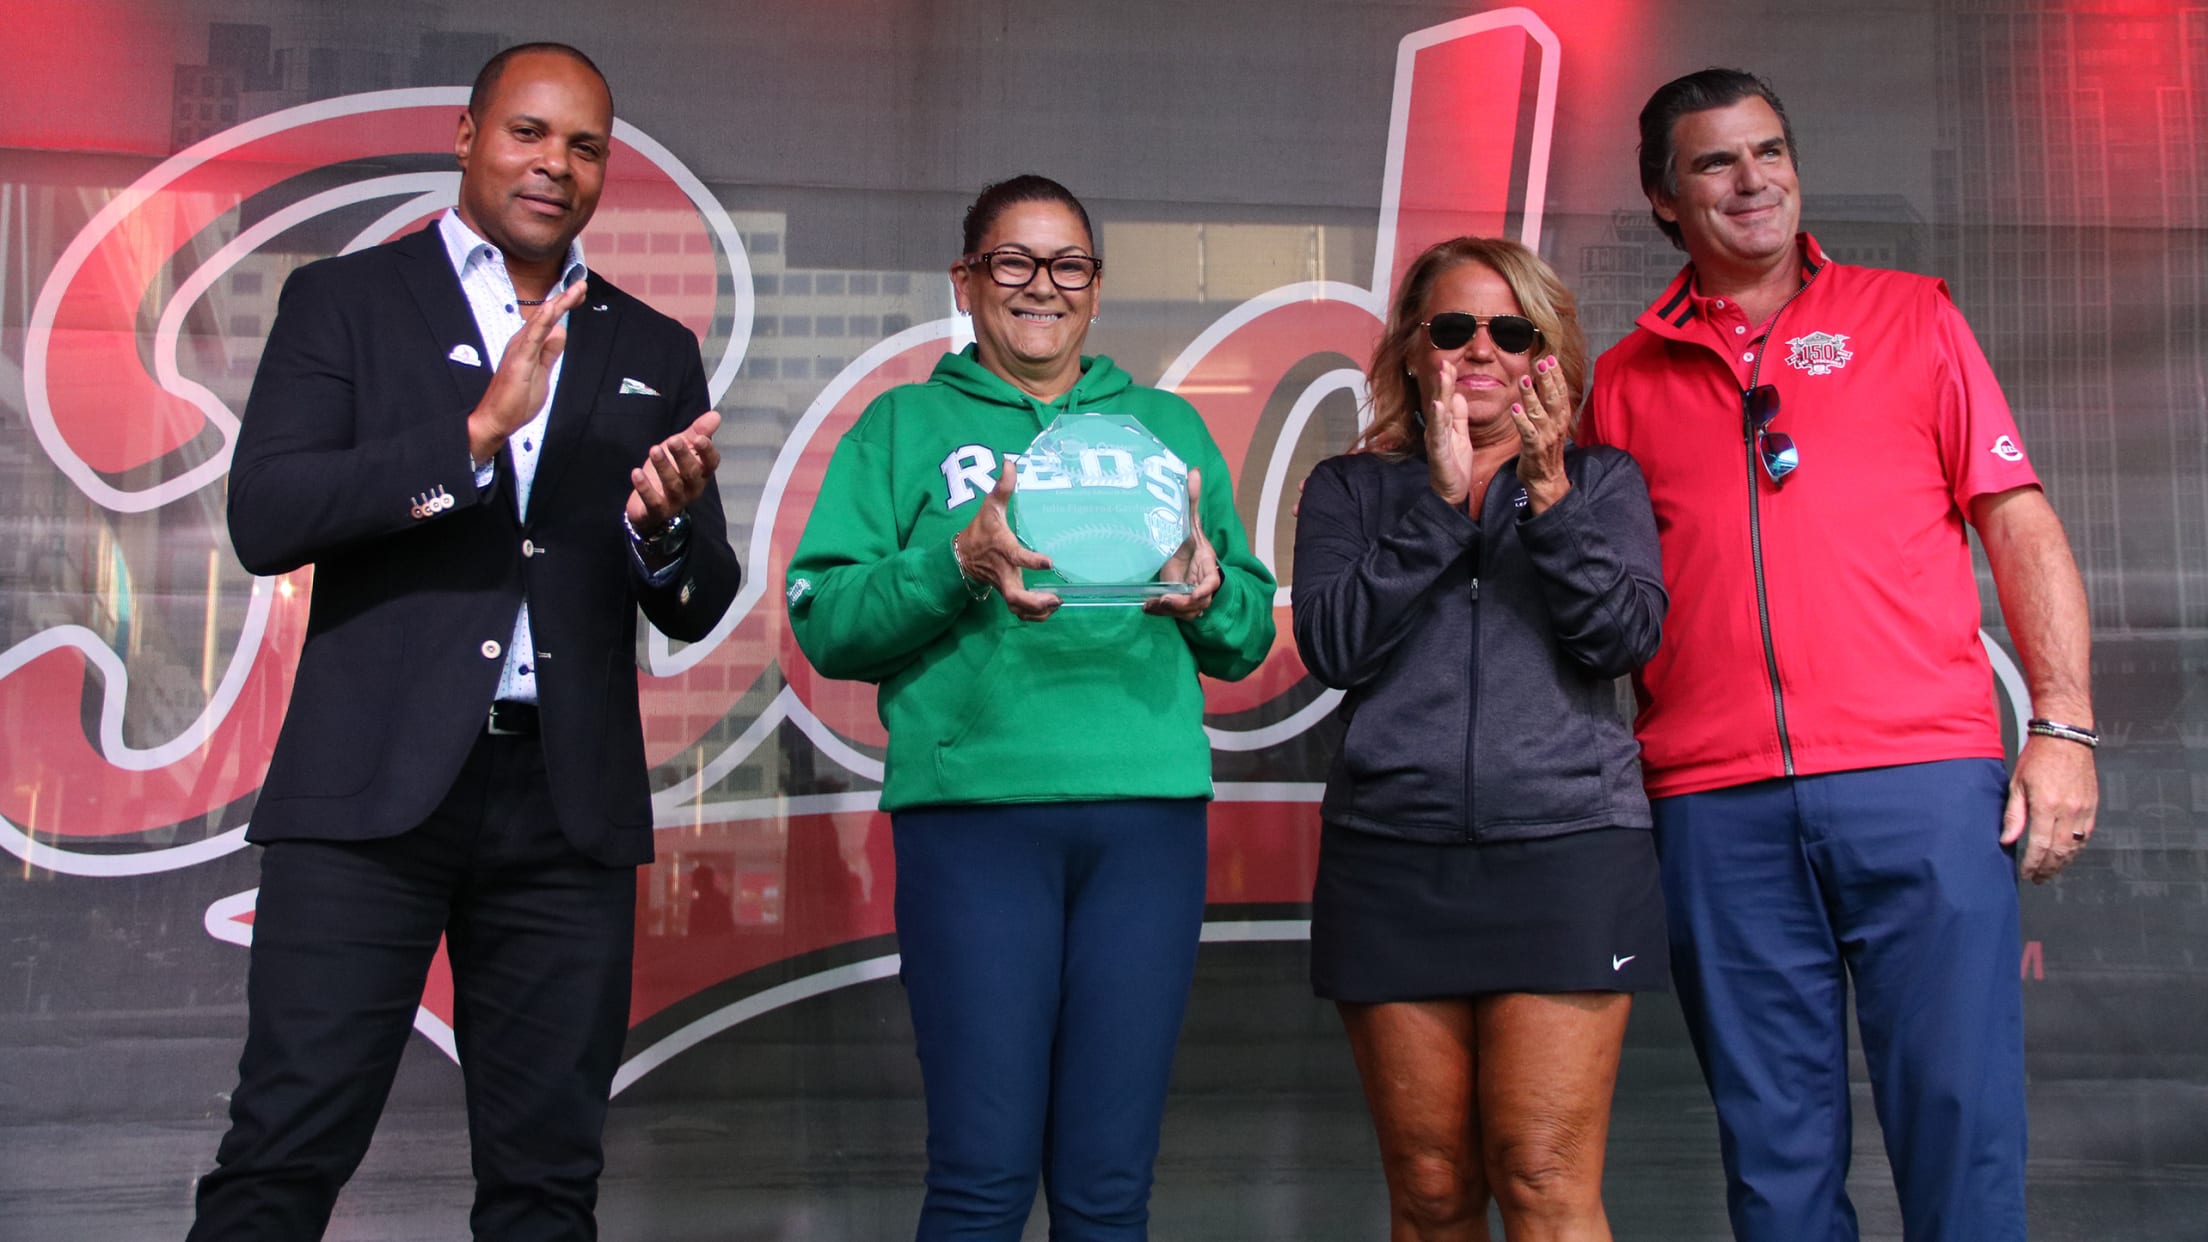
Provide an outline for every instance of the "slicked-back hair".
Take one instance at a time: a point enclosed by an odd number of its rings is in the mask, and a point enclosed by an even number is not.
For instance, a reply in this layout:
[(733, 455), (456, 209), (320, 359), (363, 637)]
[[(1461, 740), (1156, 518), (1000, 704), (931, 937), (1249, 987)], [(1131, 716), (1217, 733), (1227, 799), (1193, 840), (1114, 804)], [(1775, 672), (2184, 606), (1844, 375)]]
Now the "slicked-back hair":
[[(1638, 171), (1643, 192), (1674, 202), (1680, 191), (1673, 135), (1678, 119), (1693, 113), (1727, 107), (1750, 98), (1760, 98), (1770, 106), (1781, 122), (1788, 157), (1799, 169), (1799, 153), (1790, 119), (1776, 93), (1764, 79), (1743, 70), (1712, 67), (1674, 79), (1655, 90), (1639, 115)], [(1659, 228), (1678, 249), (1685, 249), (1681, 230), (1676, 222), (1663, 219), (1651, 206), (1651, 214)]]
[(1589, 362), (1586, 339), (1576, 317), (1576, 299), (1552, 268), (1524, 245), (1507, 239), (1464, 236), (1438, 243), (1421, 253), (1404, 274), (1368, 368), (1368, 384), (1371, 418), (1350, 449), (1398, 458), (1423, 451), (1420, 415), (1424, 400), (1409, 363), (1422, 338), (1425, 305), (1434, 285), (1444, 273), (1471, 262), (1493, 269), (1509, 285), (1523, 313), (1541, 332), (1540, 352), (1552, 354), (1559, 363), (1575, 420), (1586, 389)]
[(585, 53), (568, 44), (550, 41), (540, 41), (520, 44), (503, 49), (490, 58), (479, 71), (472, 85), (467, 108), (479, 125), (483, 120), (482, 109), (495, 92), (499, 81), (510, 62), (520, 56), (532, 54), (548, 54), (564, 56), (578, 62), (598, 78), (607, 93), (610, 107), (612, 99), (610, 86), (601, 70)]
[(1038, 174), (1022, 174), (986, 186), (964, 214), (961, 255), (975, 254), (982, 239), (1005, 211), (1018, 204), (1028, 202), (1052, 202), (1065, 206), (1079, 219), (1093, 254), (1100, 256), (1100, 248), (1088, 214), (1078, 199), (1060, 183)]

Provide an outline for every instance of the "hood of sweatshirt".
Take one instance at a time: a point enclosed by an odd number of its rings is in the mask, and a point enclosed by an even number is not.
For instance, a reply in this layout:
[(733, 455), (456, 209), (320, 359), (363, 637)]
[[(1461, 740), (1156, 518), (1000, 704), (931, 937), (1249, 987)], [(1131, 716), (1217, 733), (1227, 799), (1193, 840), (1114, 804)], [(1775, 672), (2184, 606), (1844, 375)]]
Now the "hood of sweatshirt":
[(1059, 413), (1085, 412), (1085, 408), (1118, 396), (1132, 386), (1132, 378), (1105, 355), (1081, 357), (1081, 377), (1072, 389), (1057, 401), (1046, 403), (1033, 397), (979, 363), (975, 346), (970, 344), (962, 351), (945, 354), (936, 364), (930, 380), (987, 403), (1029, 411), (1040, 428)]

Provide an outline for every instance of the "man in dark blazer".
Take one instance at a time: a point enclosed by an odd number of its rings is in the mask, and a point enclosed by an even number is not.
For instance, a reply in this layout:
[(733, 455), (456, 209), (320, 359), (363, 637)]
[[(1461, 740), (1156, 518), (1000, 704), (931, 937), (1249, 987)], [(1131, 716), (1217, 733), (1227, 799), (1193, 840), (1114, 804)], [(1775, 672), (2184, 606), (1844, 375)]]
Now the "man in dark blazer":
[(436, 224), (394, 243), (302, 267), (287, 283), (239, 433), (230, 480), (229, 528), (241, 562), (258, 576), (314, 565), (312, 612), (288, 713), (247, 837), (264, 847), (249, 977), (249, 1031), (217, 1169), (200, 1180), (194, 1239), (315, 1238), (362, 1156), (393, 1079), (438, 939), (448, 939), (477, 1191), (471, 1222), (476, 1238), (592, 1238), (603, 1120), (627, 1025), (637, 866), (654, 855), (634, 652), (638, 606), (660, 632), (692, 642), (710, 634), (739, 588), (715, 483), (715, 426), (695, 336), (584, 269), (574, 241), (595, 209), (612, 140), (612, 98), (602, 75), (578, 50), (541, 43), (508, 50), (486, 65), (458, 127), (459, 205)]

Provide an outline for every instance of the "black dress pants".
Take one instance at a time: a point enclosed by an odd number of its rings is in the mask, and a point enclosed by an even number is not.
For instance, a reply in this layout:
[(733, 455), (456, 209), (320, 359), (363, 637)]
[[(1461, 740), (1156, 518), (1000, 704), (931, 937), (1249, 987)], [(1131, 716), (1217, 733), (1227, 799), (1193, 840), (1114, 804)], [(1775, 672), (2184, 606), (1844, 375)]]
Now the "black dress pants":
[(455, 1019), (477, 1190), (470, 1222), (476, 1239), (592, 1239), (606, 1106), (627, 1028), (635, 904), (635, 870), (599, 865), (574, 850), (557, 827), (537, 736), (483, 736), (447, 796), (427, 821), (398, 837), (364, 842), (278, 841), (264, 848), (248, 980), (249, 1030), (217, 1168), (200, 1180), (191, 1242), (319, 1239), (339, 1191), (360, 1163), (389, 1092), (440, 936), (447, 938), (455, 986)]

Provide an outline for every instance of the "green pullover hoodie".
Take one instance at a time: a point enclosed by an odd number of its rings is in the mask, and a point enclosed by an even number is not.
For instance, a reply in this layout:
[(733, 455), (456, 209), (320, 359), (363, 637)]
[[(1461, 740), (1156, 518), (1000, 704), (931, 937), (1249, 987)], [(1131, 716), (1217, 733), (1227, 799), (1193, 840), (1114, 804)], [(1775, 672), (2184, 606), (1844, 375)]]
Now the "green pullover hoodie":
[[(839, 443), (788, 572), (788, 606), (795, 639), (816, 669), (828, 677), (875, 682), (889, 741), (881, 806), (888, 811), (923, 805), (1211, 796), (1211, 765), (1198, 672), (1232, 681), (1253, 672), (1273, 645), (1275, 578), (1252, 552), (1232, 497), (1230, 472), (1194, 407), (1175, 395), (1137, 385), (1107, 357), (1083, 358), (1081, 380), (1058, 401), (1043, 404), (981, 366), (969, 348), (941, 359), (927, 382), (896, 387), (876, 399)], [(1006, 455), (1017, 455), (1060, 414), (1091, 412), (1130, 415), (1204, 477), (1198, 516), (1220, 562), (1222, 584), (1201, 619), (1181, 622), (1128, 607), (1063, 608), (1045, 622), (1021, 622), (995, 594), (973, 599), (953, 557), (952, 540), (976, 515)]]

